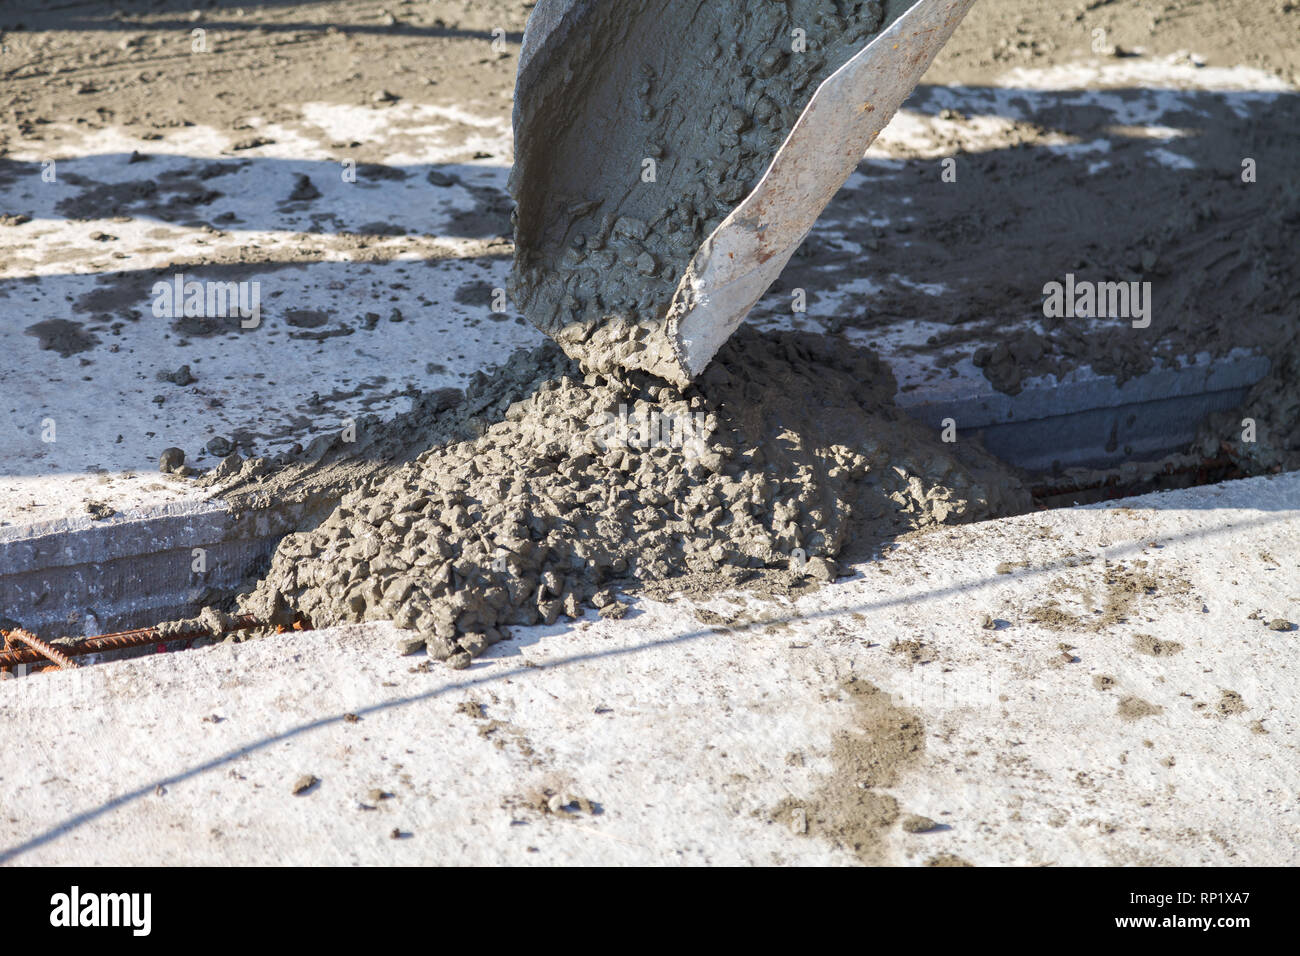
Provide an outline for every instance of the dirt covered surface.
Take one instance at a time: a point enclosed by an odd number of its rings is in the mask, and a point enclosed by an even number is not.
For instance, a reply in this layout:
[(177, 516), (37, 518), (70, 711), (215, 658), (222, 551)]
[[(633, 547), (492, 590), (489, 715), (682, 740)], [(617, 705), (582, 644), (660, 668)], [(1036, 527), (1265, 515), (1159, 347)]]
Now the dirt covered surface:
[[(205, 2), (129, 0), (115, 4), (39, 2), (0, 10), (0, 30), (9, 53), (4, 108), (10, 131), (32, 131), (56, 121), (73, 121), (83, 128), (142, 127), (163, 130), (199, 121), (236, 130), (251, 115), (292, 122), (302, 102), (321, 101), (351, 104), (415, 101), (458, 105), (483, 115), (508, 116), (518, 46), (531, 4), (510, 0), (443, 0), (394, 4), (372, 0), (356, 2)], [(378, 145), (360, 136), (347, 154), (367, 161)], [(192, 56), (194, 30), (204, 30), (205, 52)], [(502, 30), (509, 50), (492, 48), (493, 30)]]
[[(833, 201), (822, 220), (869, 247), (873, 272), (884, 279), (882, 289), (846, 292), (833, 326), (866, 332), (919, 315), (943, 328), (912, 348), (969, 355), (997, 390), (1016, 395), (1030, 377), (1065, 373), (1084, 364), (1122, 383), (1163, 363), (1204, 352), (1219, 356), (1238, 348), (1268, 352), (1278, 364), (1294, 352), (1300, 281), (1290, 263), (1300, 224), (1300, 192), (1288, 176), (1243, 183), (1241, 162), (1248, 157), (1260, 168), (1282, 171), (1297, 147), (1300, 95), (1283, 95), (1267, 107), (1237, 113), (1233, 94), (1203, 93), (1186, 95), (1182, 111), (1164, 114), (1163, 123), (1198, 127), (1170, 144), (1166, 161), (1195, 167), (1165, 166), (1149, 158), (1150, 141), (1135, 133), (1114, 133), (1115, 112), (1100, 108), (1064, 110), (1058, 101), (1028, 93), (1030, 107), (1004, 143), (965, 150), (956, 119), (951, 124), (956, 183), (943, 183), (935, 173), (939, 162), (906, 164), (903, 170), (870, 163)], [(1080, 282), (1149, 282), (1150, 326), (1138, 328), (1125, 316), (1091, 322), (1072, 315), (1045, 316), (1043, 286), (1068, 275)], [(801, 287), (811, 296), (836, 294), (862, 253), (815, 236), (785, 270), (778, 293)], [(1070, 155), (1031, 149), (1058, 136), (1095, 147), (1105, 168), (1090, 174)], [(909, 106), (936, 114), (950, 95), (932, 86), (921, 91)], [(888, 281), (890, 275), (923, 276), (926, 289)], [(890, 218), (892, 225), (862, 229), (873, 215)], [(1145, 94), (1131, 88), (1116, 94), (1129, 100)], [(1037, 157), (1028, 168), (1020, 162), (1027, 154)]]
[[(1037, 9), (980, 0), (941, 53), (904, 109), (928, 118), (925, 131), (887, 130), (877, 151), (841, 191), (750, 321), (788, 322), (795, 289), (809, 301), (807, 327), (849, 332), (855, 342), (875, 345), (920, 318), (928, 331), (891, 347), (935, 359), (935, 381), (970, 361), (996, 390), (1015, 396), (1036, 376), (1068, 374), (1084, 367), (1122, 382), (1201, 353), (1220, 358), (1238, 350), (1266, 354), (1272, 367), (1239, 410), (1210, 418), (1182, 463), (1227, 455), (1243, 475), (1300, 467), (1300, 314), (1300, 278), (1292, 264), (1300, 227), (1300, 188), (1290, 175), (1260, 175), (1260, 170), (1287, 170), (1299, 145), (1300, 9), (1291, 4), (1109, 3)], [(1044, 287), (1069, 275), (1082, 283), (1149, 283), (1149, 326), (1135, 327), (1128, 317), (1045, 316)], [(1252, 418), (1258, 431), (1243, 436), (1243, 417)], [(953, 182), (942, 179), (944, 161), (952, 161)]]

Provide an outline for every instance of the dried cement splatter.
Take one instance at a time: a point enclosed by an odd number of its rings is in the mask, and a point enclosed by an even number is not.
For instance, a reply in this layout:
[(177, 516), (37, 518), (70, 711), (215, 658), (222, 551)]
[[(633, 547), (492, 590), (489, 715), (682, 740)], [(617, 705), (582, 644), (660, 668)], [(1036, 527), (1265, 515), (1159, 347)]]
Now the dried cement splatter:
[(462, 667), (503, 636), (505, 628), (577, 617), (594, 601), (607, 605), (609, 585), (739, 569), (756, 574), (814, 567), (833, 573), (835, 559), (918, 527), (967, 521), (1028, 510), (1028, 493), (992, 459), (968, 445), (955, 450), (892, 406), (895, 381), (873, 355), (826, 337), (791, 332), (766, 336), (744, 328), (694, 386), (681, 392), (644, 373), (619, 381), (581, 373), (551, 345), (515, 357), (494, 402), (487, 402), (501, 419), (478, 418), (479, 437), (431, 448), (411, 462), (373, 471), (317, 528), (285, 537), (256, 592), (241, 601), (244, 610), (272, 620), (294, 609), (319, 626), (385, 618), (421, 634), (431, 655)]
[(1225, 717), (1238, 715), (1249, 709), (1246, 705), (1244, 699), (1238, 692), (1230, 690), (1221, 690), (1221, 697), (1216, 706), (1218, 714)]
[(941, 825), (927, 817), (908, 813), (901, 821), (901, 828), (908, 833), (919, 834), (932, 832), (939, 829)]
[[(853, 728), (836, 733), (832, 745), (833, 770), (810, 799), (786, 798), (772, 810), (772, 820), (784, 826), (798, 820), (797, 832), (820, 837), (854, 853), (862, 862), (879, 863), (884, 833), (901, 817), (896, 799), (878, 789), (895, 784), (902, 772), (915, 763), (924, 751), (926, 731), (918, 714), (895, 705), (886, 693), (866, 681), (854, 678), (842, 686), (855, 705)], [(912, 828), (923, 818), (909, 817)]]
[(1119, 701), (1117, 708), (1117, 715), (1126, 720), (1135, 720), (1158, 715), (1163, 713), (1163, 708), (1135, 696), (1128, 696)]
[[(1060, 599), (1052, 597), (1027, 611), (1028, 620), (1054, 631), (1102, 631), (1127, 621), (1134, 615), (1154, 604), (1187, 594), (1190, 586), (1184, 577), (1160, 563), (1135, 558), (1130, 562), (1108, 562), (1100, 569), (1099, 594), (1087, 585), (1091, 572), (1080, 570), (1072, 576), (1055, 578), (1047, 587), (1048, 592), (1070, 595), (1074, 606), (1063, 605)], [(1171, 641), (1167, 653), (1175, 653), (1177, 649)]]
[(1172, 656), (1183, 650), (1184, 645), (1178, 642), (1161, 640), (1147, 634), (1135, 634), (1134, 639), (1134, 648), (1141, 653), (1156, 657), (1163, 657)]

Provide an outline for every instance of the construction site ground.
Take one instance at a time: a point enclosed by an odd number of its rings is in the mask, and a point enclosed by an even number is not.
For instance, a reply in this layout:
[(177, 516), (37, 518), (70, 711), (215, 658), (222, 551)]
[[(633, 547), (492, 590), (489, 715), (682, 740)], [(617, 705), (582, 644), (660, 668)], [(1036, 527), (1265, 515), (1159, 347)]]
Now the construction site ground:
[[(0, 864), (282, 863), (864, 863), (920, 865), (1294, 865), (1300, 852), (1300, 739), (1294, 707), (1300, 634), (1300, 471), (905, 535), (828, 586), (789, 600), (728, 593), (705, 600), (631, 594), (628, 617), (522, 628), (462, 672), (397, 650), (397, 629), (379, 622), (116, 660), (0, 681)], [(416, 395), (455, 386), (543, 337), (496, 297), (510, 269), (511, 82), (529, 4), (513, 2), (168, 3), (51, 5), (0, 17), (0, 372), (10, 386), (0, 405), (0, 619), (53, 636), (96, 633), (193, 611), (212, 591), (246, 588), (299, 511), (238, 514), (193, 478), (158, 473), (162, 450), (178, 446), (197, 470), (215, 467), (225, 446), (273, 458), (372, 414), (387, 422), (409, 411)], [(817, 228), (788, 276), (751, 317), (757, 328), (838, 332), (881, 355), (899, 383), (898, 404), (934, 426), (953, 413), (972, 432), (1015, 420), (1002, 450), (1043, 467), (1040, 440), (1072, 415), (1149, 403), (1128, 439), (1083, 423), (1068, 445), (1089, 466), (1102, 454), (1163, 453), (1194, 434), (1197, 415), (1233, 407), (1270, 368), (1266, 335), (1209, 343), (1191, 334), (1177, 364), (1142, 370), (1076, 358), (1010, 384), (975, 354), (1042, 331), (1032, 315), (991, 314), (957, 334), (925, 310), (952, 310), (958, 270), (907, 272), (911, 240), (935, 256), (953, 222), (926, 221), (908, 185), (953, 154), (1019, 173), (1049, 165), (1073, 193), (1038, 196), (1029, 207), (1060, 201), (1060, 229), (1097, 221), (1085, 201), (1111, 165), (1147, 169), (1146, 188), (1180, 208), (1185, 180), (1219, 161), (1223, 130), (1260, 129), (1297, 110), (1300, 7), (1238, 3), (1221, 19), (1208, 2), (1122, 3), (1027, 11), (1011, 0), (981, 0)], [(261, 283), (259, 328), (155, 317), (153, 285), (176, 276)], [(193, 547), (209, 551), (215, 572), (197, 584), (188, 565)], [(1009, 213), (999, 225), (1010, 244), (1032, 245)], [(784, 309), (794, 284), (810, 292), (806, 314)]]

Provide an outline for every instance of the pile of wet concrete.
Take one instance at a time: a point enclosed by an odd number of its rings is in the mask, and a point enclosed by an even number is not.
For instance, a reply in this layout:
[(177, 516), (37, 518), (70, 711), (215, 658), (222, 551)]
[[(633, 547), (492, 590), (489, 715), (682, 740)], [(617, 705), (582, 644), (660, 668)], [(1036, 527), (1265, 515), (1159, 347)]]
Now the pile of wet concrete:
[[(591, 607), (621, 616), (627, 590), (674, 581), (734, 586), (742, 575), (782, 583), (834, 580), (840, 562), (869, 556), (880, 543), (919, 527), (1026, 512), (1033, 504), (1019, 477), (967, 437), (955, 443), (901, 413), (893, 403), (897, 383), (875, 356), (834, 337), (741, 330), (695, 383), (684, 387), (658, 332), (691, 253), (753, 187), (818, 83), (896, 15), (898, 4), (811, 0), (756, 5), (733, 23), (724, 5), (687, 8), (641, 0), (616, 13), (597, 8), (583, 31), (534, 77), (522, 68), (516, 120), (525, 119), (511, 187), (518, 202), (512, 295), (530, 319), (559, 343), (517, 355), (479, 379), (464, 397), (408, 418), (402, 440), (374, 439), (371, 455), (321, 447), (313, 455), (338, 455), (338, 468), (264, 480), (256, 469), (244, 476), (254, 497), (301, 493), (309, 480), (352, 488), (322, 521), (282, 540), (259, 587), (240, 600), (240, 609), (271, 621), (299, 613), (318, 626), (383, 619), (410, 631), (405, 647), (463, 667), (515, 627), (575, 618)], [(1015, 380), (1044, 355), (990, 352), (986, 372), (1014, 366)], [(794, 27), (809, 29), (807, 52), (783, 52)], [(636, 37), (638, 69), (619, 52)], [(656, 176), (636, 175), (652, 159)]]
[(1006, 469), (971, 443), (951, 444), (894, 408), (895, 381), (875, 356), (832, 337), (742, 329), (695, 384), (682, 391), (642, 372), (615, 378), (583, 371), (551, 344), (515, 355), (496, 373), (483, 376), (470, 402), (481, 412), (466, 419), (463, 407), (447, 413), (470, 421), (478, 436), (435, 446), (411, 461), (373, 472), (316, 527), (284, 538), (256, 591), (240, 599), (241, 610), (274, 621), (299, 613), (316, 626), (389, 619), (412, 633), (405, 646), (460, 667), (508, 634), (508, 628), (578, 617), (594, 606), (607, 616), (625, 612), (619, 591), (683, 576), (734, 585), (737, 571), (829, 582), (846, 556), (865, 556), (889, 537), (929, 525), (970, 521), (1028, 510), (1029, 494)]

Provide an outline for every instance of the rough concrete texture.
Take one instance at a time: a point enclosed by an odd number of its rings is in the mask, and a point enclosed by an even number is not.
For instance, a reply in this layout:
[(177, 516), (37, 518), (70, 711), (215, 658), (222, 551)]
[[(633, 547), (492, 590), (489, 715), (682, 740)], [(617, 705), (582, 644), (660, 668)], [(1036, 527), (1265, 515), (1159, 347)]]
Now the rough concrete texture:
[(641, 0), (623, 5), (580, 3), (522, 67), (515, 100), (516, 161), (510, 187), (516, 201), (515, 260), (510, 290), (528, 318), (588, 368), (601, 374), (634, 367), (683, 386), (692, 378), (665, 323), (672, 298), (696, 250), (758, 182), (819, 85), (910, 4), (904, 0), (797, 0), (741, 6)]
[(829, 582), (844, 551), (870, 552), (885, 539), (917, 528), (1021, 512), (1030, 508), (1029, 494), (994, 460), (967, 445), (945, 445), (928, 429), (892, 408), (893, 381), (878, 360), (825, 336), (786, 334), (765, 337), (746, 329), (730, 342), (696, 384), (682, 393), (645, 373), (620, 381), (582, 373), (552, 347), (518, 355), (490, 381), (498, 421), (485, 415), (482, 437), (431, 450), (386, 478), (367, 481), (315, 529), (284, 539), (259, 590), (241, 606), (264, 620), (281, 620), (288, 611), (307, 615), (316, 626), (382, 618), (419, 633), (431, 655), (462, 667), (503, 637), (503, 627), (578, 617), (587, 604), (613, 605), (606, 585), (625, 578), (648, 582), (727, 568), (776, 569)]
[[(377, 623), (119, 662), (0, 683), (0, 716), (8, 735), (1, 775), (0, 863), (21, 864), (613, 863), (851, 863), (1017, 865), (1295, 865), (1300, 844), (1300, 732), (1293, 706), (1300, 632), (1282, 627), (1300, 619), (1300, 475), (1288, 474), (1129, 500), (1121, 507), (1063, 510), (912, 535), (835, 586), (792, 599), (747, 594), (637, 601), (626, 618), (520, 628), (462, 673), (387, 653), (396, 632)], [(296, 782), (310, 775), (319, 782), (295, 796)]]
[[(186, 483), (158, 476), (158, 458), (166, 447), (180, 447), (192, 468), (210, 470), (230, 451), (273, 458), (372, 414), (388, 420), (419, 405), (420, 394), (464, 385), (470, 375), (513, 349), (542, 339), (511, 310), (493, 308), (493, 289), (504, 288), (510, 247), (504, 181), (510, 143), (507, 127), (484, 118), (432, 107), (350, 107), (307, 103), (296, 122), (251, 124), (274, 141), (255, 149), (232, 151), (242, 133), (196, 124), (151, 139), (127, 130), (43, 129), (62, 141), (56, 183), (39, 177), (48, 146), (33, 137), (16, 142), (0, 165), (0, 186), (8, 208), (22, 209), (31, 220), (0, 230), (0, 307), (5, 318), (0, 370), (24, 387), (0, 407), (8, 466), (0, 483), (3, 520), (19, 523), (71, 517), (80, 509), (59, 507), (61, 496), (94, 498), (122, 512), (185, 496)], [(179, 272), (189, 282), (255, 283), (260, 307), (256, 327), (244, 328), (239, 316), (155, 315), (155, 282), (171, 283)], [(328, 145), (346, 128), (373, 134), (384, 161), (344, 167)], [(316, 186), (317, 199), (289, 200), (304, 175)], [(424, 137), (419, 150), (410, 145), (413, 129)], [(490, 148), (492, 160), (472, 159)]]

